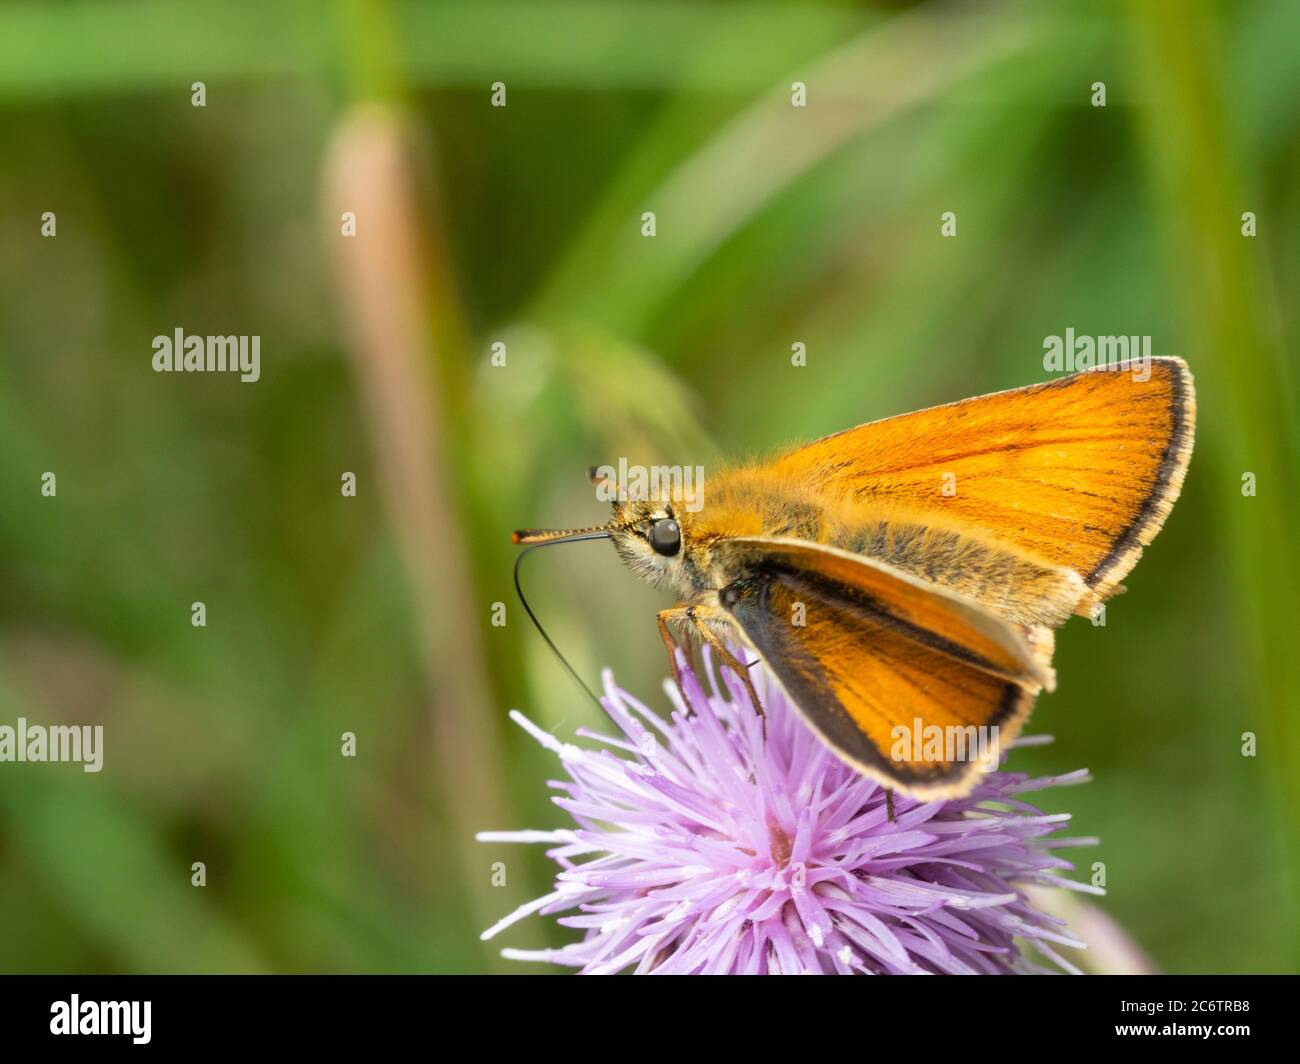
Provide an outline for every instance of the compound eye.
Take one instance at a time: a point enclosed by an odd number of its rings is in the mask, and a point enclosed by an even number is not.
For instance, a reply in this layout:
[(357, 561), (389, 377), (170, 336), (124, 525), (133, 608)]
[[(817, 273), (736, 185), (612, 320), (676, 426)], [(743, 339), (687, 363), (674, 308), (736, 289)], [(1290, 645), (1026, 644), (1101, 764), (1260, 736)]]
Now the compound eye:
[(654, 521), (649, 530), (649, 543), (658, 554), (668, 557), (672, 557), (679, 553), (681, 546), (681, 536), (680, 529), (676, 521), (670, 518), (665, 518)]

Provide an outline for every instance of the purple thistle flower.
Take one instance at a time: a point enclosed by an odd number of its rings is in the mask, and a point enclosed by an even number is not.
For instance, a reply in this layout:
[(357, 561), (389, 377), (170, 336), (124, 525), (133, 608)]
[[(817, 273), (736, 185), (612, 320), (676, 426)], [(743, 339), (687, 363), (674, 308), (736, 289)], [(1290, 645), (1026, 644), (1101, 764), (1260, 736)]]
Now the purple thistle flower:
[(569, 779), (550, 783), (577, 827), (548, 831), (484, 832), (479, 841), (545, 843), (560, 869), (552, 892), (519, 908), (481, 935), (486, 940), (531, 913), (565, 913), (558, 923), (584, 932), (580, 940), (556, 950), (503, 950), (507, 958), (553, 962), (593, 974), (636, 973), (1016, 973), (1053, 970), (1077, 971), (1053, 946), (1083, 947), (1060, 919), (1034, 907), (1019, 886), (1046, 885), (1102, 893), (1056, 874), (1074, 867), (1051, 852), (1055, 848), (1095, 844), (1095, 839), (1057, 837), (1070, 816), (1044, 814), (1020, 798), (1025, 792), (1086, 781), (1086, 770), (1040, 779), (1001, 770), (985, 774), (967, 798), (921, 802), (895, 796), (896, 821), (888, 820), (884, 788), (841, 763), (801, 721), (775, 683), (756, 667), (754, 678), (766, 712), (766, 733), (742, 685), (724, 673), (731, 699), (724, 698), (705, 653), (711, 693), (706, 693), (684, 657), (680, 659), (689, 712), (673, 684), (665, 687), (677, 708), (668, 724), (604, 675), (604, 705), (622, 733), (614, 737), (578, 731), (604, 748), (586, 749), (557, 739), (514, 711), (511, 717), (561, 760)]

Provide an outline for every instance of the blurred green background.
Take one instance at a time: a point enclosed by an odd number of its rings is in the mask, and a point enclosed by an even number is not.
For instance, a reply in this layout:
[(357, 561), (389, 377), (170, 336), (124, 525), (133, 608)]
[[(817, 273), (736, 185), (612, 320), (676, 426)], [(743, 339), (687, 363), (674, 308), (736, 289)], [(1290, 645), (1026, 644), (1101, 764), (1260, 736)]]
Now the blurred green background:
[[(1043, 338), (1060, 333), (1151, 334), (1155, 353), (1186, 356), (1200, 392), (1197, 448), (1182, 500), (1100, 628), (1076, 619), (1058, 636), (1060, 689), (1041, 700), (1030, 729), (1058, 740), (1011, 759), (1032, 772), (1092, 768), (1091, 784), (1042, 797), (1102, 844), (1079, 859), (1106, 863), (1106, 910), (1164, 971), (1296, 971), (1300, 848), (1300, 658), (1296, 645), (1300, 440), (1294, 384), (1300, 256), (1300, 5), (1290, 2), (1036, 3), (288, 2), (188, 4), (98, 1), (0, 4), (0, 720), (104, 724), (105, 769), (0, 763), (0, 971), (513, 971), (496, 950), (561, 942), (567, 933), (534, 918), (485, 947), (477, 932), (549, 884), (542, 852), (473, 842), (475, 830), (562, 825), (543, 784), (558, 768), (505, 718), (517, 706), (564, 738), (597, 719), (513, 599), (511, 529), (604, 521), (584, 470), (605, 461), (713, 463), (910, 409), (1043, 379)], [(606, 545), (585, 543), (529, 558), (530, 600), (579, 671), (594, 683), (604, 666), (662, 710), (665, 663), (652, 612), (667, 603), (624, 572)], [(151, 372), (151, 338), (175, 330), (262, 336), (261, 381)], [(791, 82), (807, 83), (807, 108), (790, 107)], [(957, 213), (957, 237), (940, 237), (941, 212)], [(339, 756), (342, 732), (356, 733), (358, 757)], [(206, 862), (208, 886), (190, 886), (191, 862)], [(190, 626), (193, 601), (206, 602), (207, 628)], [(58, 497), (40, 495), (43, 472), (57, 473)], [(641, 212), (656, 212), (657, 236), (641, 236)], [(1258, 757), (1241, 756), (1242, 733), (1258, 735)], [(342, 211), (356, 213), (357, 236), (341, 236)], [(56, 212), (57, 237), (41, 237), (44, 211)], [(1256, 213), (1258, 236), (1242, 236), (1242, 212)]]

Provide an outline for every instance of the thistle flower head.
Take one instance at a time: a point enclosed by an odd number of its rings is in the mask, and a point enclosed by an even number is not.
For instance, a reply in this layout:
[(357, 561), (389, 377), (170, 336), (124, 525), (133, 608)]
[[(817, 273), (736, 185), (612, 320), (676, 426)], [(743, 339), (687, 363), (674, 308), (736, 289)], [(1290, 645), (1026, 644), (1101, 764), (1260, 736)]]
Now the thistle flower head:
[(753, 669), (767, 724), (729, 673), (725, 698), (706, 657), (709, 691), (681, 657), (685, 703), (674, 686), (666, 688), (677, 709), (668, 723), (604, 676), (604, 704), (621, 735), (578, 734), (595, 748), (562, 742), (515, 712), (511, 717), (560, 759), (566, 773), (554, 800), (577, 825), (556, 830), (482, 833), (481, 841), (545, 843), (559, 868), (552, 892), (521, 907), (484, 933), (486, 940), (530, 913), (561, 914), (559, 924), (581, 931), (582, 938), (554, 951), (503, 950), (505, 957), (567, 964), (585, 973), (1007, 973), (1075, 969), (1054, 947), (1083, 947), (1059, 919), (1031, 905), (1024, 889), (1038, 884), (1098, 892), (1057, 874), (1073, 867), (1052, 850), (1096, 841), (1058, 837), (1069, 814), (1046, 815), (1022, 799), (1027, 792), (1086, 780), (1086, 770), (1040, 780), (1001, 770), (983, 775), (970, 796), (922, 803), (895, 796), (895, 820), (889, 819), (884, 788), (841, 763), (802, 722), (774, 682)]

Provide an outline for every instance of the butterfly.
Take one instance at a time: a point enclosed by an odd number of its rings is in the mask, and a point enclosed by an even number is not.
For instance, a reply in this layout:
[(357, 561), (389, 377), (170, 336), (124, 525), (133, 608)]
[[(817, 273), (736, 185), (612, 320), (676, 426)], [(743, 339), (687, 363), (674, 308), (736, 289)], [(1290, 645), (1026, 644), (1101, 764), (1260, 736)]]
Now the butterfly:
[(847, 764), (893, 790), (920, 800), (965, 795), (998, 760), (981, 739), (992, 734), (994, 751), (1015, 739), (1041, 691), (1054, 689), (1054, 631), (1074, 615), (1091, 616), (1115, 592), (1162, 527), (1181, 489), (1194, 444), (1195, 400), (1191, 373), (1178, 357), (1114, 365), (864, 424), (775, 455), (712, 472), (697, 499), (672, 488), (641, 498), (616, 490), (611, 521), (588, 529), (516, 531), (521, 545), (607, 536), (626, 565), (652, 584), (674, 588), (680, 602), (658, 616), (675, 677), (679, 641), (701, 640), (756, 695), (749, 671), (756, 661), (740, 661), (732, 648), (754, 654), (813, 731)]

